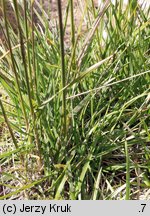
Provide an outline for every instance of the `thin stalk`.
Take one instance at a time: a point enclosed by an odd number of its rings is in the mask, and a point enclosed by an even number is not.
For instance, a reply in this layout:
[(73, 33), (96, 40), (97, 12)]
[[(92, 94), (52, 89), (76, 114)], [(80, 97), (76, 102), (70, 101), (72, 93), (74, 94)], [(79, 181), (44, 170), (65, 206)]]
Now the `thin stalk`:
[(26, 82), (28, 95), (30, 107), (32, 117), (34, 116), (34, 112), (32, 102), (30, 87), (28, 72), (26, 61), (25, 49), (23, 39), (22, 30), (20, 24), (19, 15), (18, 4), (16, 0), (13, 0), (14, 5), (15, 9), (16, 17), (18, 26), (19, 36), (21, 49), (21, 53), (23, 62), (24, 69)]
[[(36, 143), (38, 150), (38, 154), (40, 158), (40, 166), (42, 166), (41, 151), (41, 149), (39, 139), (37, 127), (35, 123), (36, 121), (36, 117), (35, 115), (33, 106), (32, 101), (31, 90), (30, 90), (31, 88), (29, 80), (27, 64), (26, 65), (26, 60), (25, 49), (23, 39), (22, 30), (20, 24), (19, 14), (18, 5), (16, 0), (13, 0), (16, 14), (16, 18), (17, 18), (19, 34), (21, 49), (22, 58), (24, 67), (25, 76), (27, 88), (28, 95), (30, 107), (31, 114), (33, 122), (33, 129), (35, 137)], [(26, 35), (28, 35), (27, 24), (27, 20), (24, 22), (26, 22)], [(26, 0), (24, 0), (24, 9), (26, 9)], [(29, 50), (27, 50), (27, 55), (29, 54)], [(25, 17), (27, 19), (26, 14)], [(29, 49), (28, 47), (27, 49)], [(28, 63), (30, 63), (29, 61)], [(29, 59), (29, 56), (28, 57)]]
[[(36, 75), (36, 62), (35, 58), (36, 60), (35, 53), (35, 43), (34, 28), (34, 10), (33, 12), (34, 6), (34, 0), (32, 0), (31, 5), (31, 18), (32, 34), (32, 58), (33, 62), (32, 71), (34, 79), (34, 83), (36, 95), (37, 102), (39, 101), (38, 96), (37, 80)], [(39, 166), (42, 167), (42, 163), (41, 148), (39, 137), (38, 128), (36, 124), (36, 116), (34, 119), (33, 125), (34, 123), (34, 129), (36, 144), (38, 149), (38, 153), (40, 158), (39, 162)]]
[[(101, 52), (101, 45), (100, 40), (99, 31), (98, 28), (96, 31), (96, 35), (99, 48), (100, 54)], [(95, 20), (96, 18), (96, 14), (95, 10), (94, 1), (92, 0), (92, 9)]]
[(71, 15), (71, 35), (72, 49), (74, 48), (75, 42), (75, 30), (74, 17), (74, 11), (73, 7), (74, 9), (73, 0), (70, 0)]
[(70, 0), (70, 4), (71, 18), (71, 38), (72, 52), (73, 53), (72, 57), (73, 57), (71, 65), (72, 69), (75, 70), (76, 69), (76, 65), (75, 62), (76, 64), (75, 58), (76, 52), (75, 45), (76, 47), (75, 34), (75, 30), (74, 15), (74, 7), (73, 0)]
[(13, 55), (12, 48), (11, 44), (9, 31), (8, 28), (7, 18), (6, 15), (7, 17), (6, 12), (6, 1), (4, 0), (2, 0), (3, 11), (4, 15), (5, 26), (7, 39), (9, 49), (11, 58), (12, 65), (12, 69), (14, 73), (15, 76), (17, 89), (19, 96), (21, 107), (25, 118), (27, 130), (28, 130), (29, 125), (27, 116), (24, 103), (21, 91), (20, 88), (21, 90), (20, 86), (17, 72), (15, 64), (15, 60)]
[[(59, 20), (60, 36), (60, 45), (61, 59), (61, 63), (62, 79), (62, 87), (63, 89), (66, 85), (66, 81), (65, 64), (65, 60), (64, 43), (64, 36), (63, 25), (62, 20), (63, 20), (62, 16), (61, 1), (62, 0), (57, 0), (58, 10)], [(66, 90), (64, 89), (62, 93), (62, 109), (63, 123), (64, 137), (66, 137), (66, 124), (67, 120), (66, 107)]]
[(24, 8), (24, 14), (25, 28), (27, 43), (27, 56), (28, 68), (30, 81), (29, 85), (30, 83), (30, 88), (32, 91), (32, 97), (33, 95), (33, 91), (34, 93), (33, 89), (32, 80), (32, 74), (31, 63), (31, 59), (29, 47), (29, 37), (28, 26), (27, 11), (27, 1), (25, 0), (23, 0)]
[(68, 4), (66, 5), (65, 16), (64, 23), (63, 24), (64, 34), (65, 34), (67, 26), (68, 19), (69, 15), (70, 4), (70, 0), (68, 0)]
[(36, 72), (36, 68), (35, 53), (35, 43), (34, 28), (34, 18), (33, 20), (34, 12), (33, 10), (34, 6), (34, 0), (33, 0), (31, 4), (31, 20), (32, 34), (32, 57), (33, 63), (32, 70), (34, 78), (34, 83), (36, 95), (37, 102), (38, 100), (38, 96), (37, 85)]
[(0, 105), (2, 112), (4, 118), (9, 131), (14, 144), (17, 150), (19, 147), (18, 145), (15, 137), (13, 131), (11, 127), (8, 119), (4, 108), (3, 105), (2, 101), (1, 100), (0, 98)]
[(124, 199), (129, 200), (130, 200), (130, 160), (129, 156), (128, 147), (127, 141), (125, 141), (125, 147), (126, 161), (126, 198)]
[[(75, 67), (72, 69), (76, 70), (76, 64), (74, 64), (74, 61), (76, 63), (76, 59), (75, 58), (76, 54), (76, 50), (79, 38), (80, 38), (80, 35), (82, 30), (82, 26), (84, 18), (84, 15), (86, 11), (86, 8), (84, 8), (84, 10), (81, 21), (80, 20), (80, 24), (78, 28), (77, 37), (76, 35), (74, 46), (71, 53), (71, 56), (68, 68), (68, 76), (67, 77), (69, 78), (73, 63), (74, 65)], [(76, 78), (76, 73), (75, 76)]]
[(82, 47), (82, 49), (77, 59), (78, 64), (78, 68), (80, 69), (82, 62), (83, 59), (86, 53), (88, 48), (90, 45), (94, 35), (98, 27), (100, 22), (106, 11), (110, 5), (110, 0), (106, 0), (102, 8), (99, 12), (97, 17), (94, 22), (91, 30), (88, 34), (84, 43)]
[[(27, 52), (28, 64), (28, 68), (30, 76), (30, 78), (31, 82), (29, 84), (31, 83), (30, 88), (31, 89), (33, 94), (32, 93), (32, 97), (34, 97), (34, 85), (32, 85), (32, 75), (31, 60), (29, 46), (28, 38), (29, 36), (28, 30), (27, 17), (27, 12), (26, 14), (27, 8), (27, 2), (28, 1), (24, 0), (24, 10), (25, 24), (26, 30), (27, 46)], [(42, 162), (41, 149), (39, 137), (38, 130), (36, 123), (36, 116), (34, 112), (32, 103), (31, 102), (32, 110), (33, 126), (34, 130), (35, 140), (38, 151), (38, 154), (40, 158), (39, 162), (39, 166), (42, 167)], [(34, 78), (35, 76), (35, 54), (33, 50), (34, 50), (34, 26), (33, 13), (33, 9), (34, 1), (32, 1), (31, 6), (31, 10), (32, 26), (32, 42), (33, 48), (32, 52), (33, 56), (33, 62)], [(36, 82), (34, 83), (35, 85), (36, 91), (35, 91), (37, 95), (37, 89)], [(36, 78), (35, 79), (36, 81)]]

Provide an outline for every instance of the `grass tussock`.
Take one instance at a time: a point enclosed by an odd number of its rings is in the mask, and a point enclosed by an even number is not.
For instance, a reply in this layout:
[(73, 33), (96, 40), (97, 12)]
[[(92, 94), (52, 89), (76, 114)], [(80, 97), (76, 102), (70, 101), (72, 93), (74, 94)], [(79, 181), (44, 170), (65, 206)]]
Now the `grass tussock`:
[[(150, 166), (149, 162), (150, 156), (150, 32), (150, 8), (142, 8), (136, 1), (132, 1), (125, 7), (122, 0), (117, 1), (115, 5), (111, 4), (109, 0), (99, 9), (95, 9), (93, 0), (86, 1), (80, 23), (76, 25), (73, 0), (68, 1), (66, 12), (62, 12), (62, 1), (57, 1), (57, 12), (58, 20), (55, 24), (55, 29), (51, 28), (52, 22), (46, 18), (50, 15), (45, 13), (41, 3), (36, 5), (36, 1), (29, 1), (23, 0), (20, 4), (17, 0), (12, 0), (12, 8), (16, 24), (14, 28), (8, 16), (6, 1), (2, 0), (0, 5), (3, 15), (0, 21), (0, 27), (3, 32), (3, 39), (0, 45), (0, 150), (0, 189), (0, 199), (89, 199), (93, 200), (100, 199), (148, 199), (150, 191)], [(67, 23), (71, 23), (69, 33), (70, 37), (70, 42), (66, 46), (65, 34), (68, 30)], [(83, 22), (86, 26), (86, 30), (82, 31)]]

